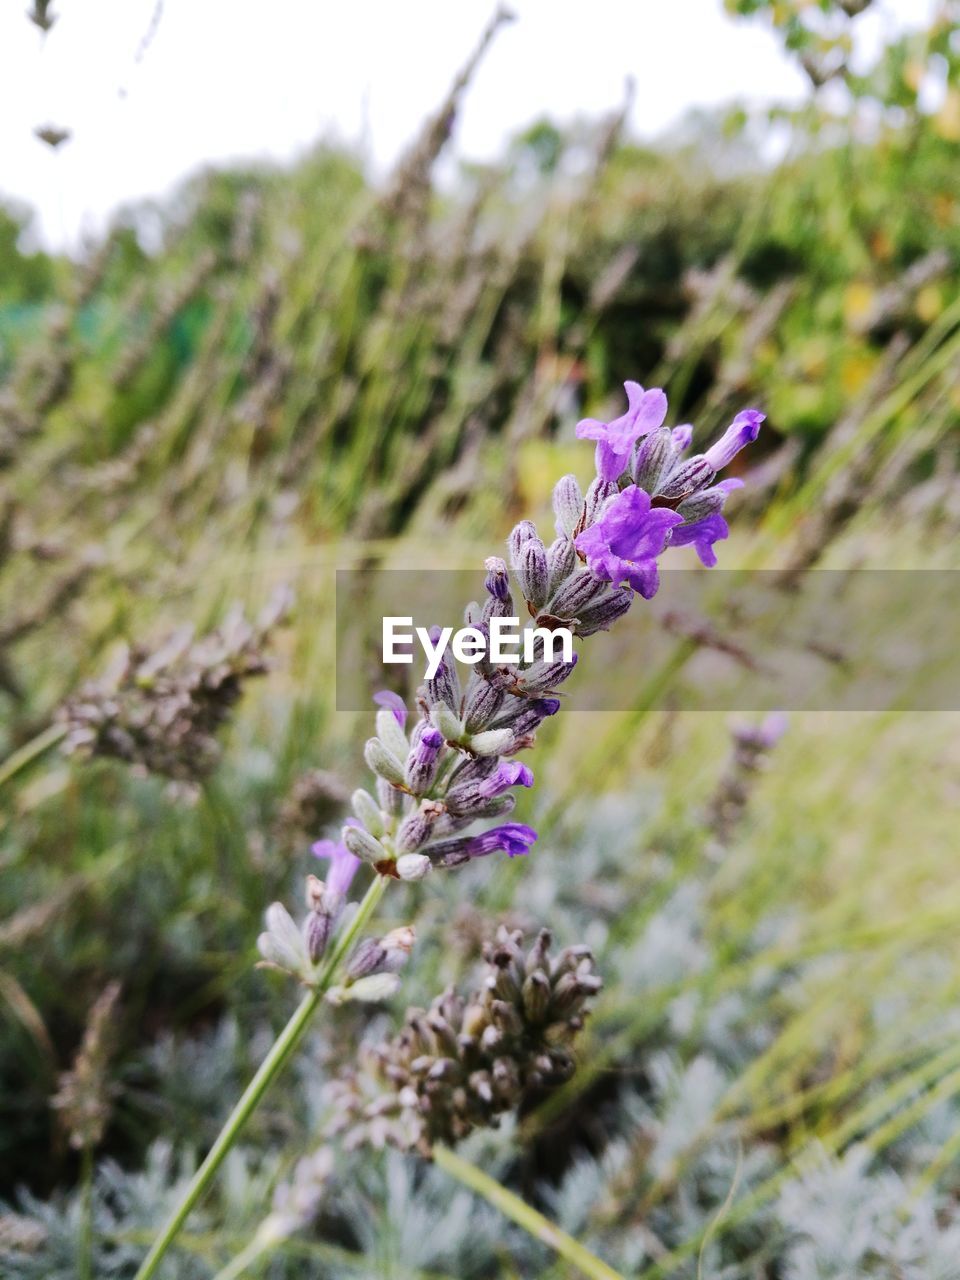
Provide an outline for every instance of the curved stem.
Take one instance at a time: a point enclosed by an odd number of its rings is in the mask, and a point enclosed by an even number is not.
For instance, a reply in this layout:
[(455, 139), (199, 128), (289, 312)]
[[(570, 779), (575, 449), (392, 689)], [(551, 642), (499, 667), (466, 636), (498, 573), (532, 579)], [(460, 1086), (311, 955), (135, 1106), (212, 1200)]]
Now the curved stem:
[(300, 1042), (310, 1021), (338, 973), (341, 964), (361, 931), (375, 910), (386, 887), (388, 878), (377, 876), (370, 885), (353, 918), (337, 940), (316, 985), (307, 992), (231, 1113), (206, 1157), (192, 1179), (180, 1203), (171, 1216), (138, 1270), (135, 1280), (147, 1280), (154, 1275), (165, 1253), (182, 1228), (192, 1210), (211, 1183), (224, 1159), (269, 1088)]
[(24, 768), (64, 738), (67, 731), (66, 726), (59, 724), (53, 724), (16, 751), (0, 764), (0, 788)]
[(624, 1280), (620, 1274), (503, 1185), (449, 1148), (437, 1144), (433, 1149), (433, 1158), (436, 1165), (487, 1201), (538, 1240), (544, 1243), (591, 1280)]

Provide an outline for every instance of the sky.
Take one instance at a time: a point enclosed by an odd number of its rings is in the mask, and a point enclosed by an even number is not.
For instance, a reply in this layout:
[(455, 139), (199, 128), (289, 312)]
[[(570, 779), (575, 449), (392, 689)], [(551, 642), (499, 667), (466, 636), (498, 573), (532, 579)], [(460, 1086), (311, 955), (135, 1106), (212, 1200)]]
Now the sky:
[[(4, 0), (0, 6), (0, 198), (21, 200), (37, 211), (41, 242), (50, 247), (73, 249), (102, 230), (123, 203), (162, 195), (202, 165), (260, 158), (287, 163), (321, 137), (362, 145), (376, 172), (388, 170), (441, 99), (494, 9), (493, 0), (163, 0), (151, 39), (147, 39), (158, 0), (53, 0), (58, 21), (45, 40), (23, 14), (29, 0)], [(513, 0), (517, 21), (502, 29), (475, 78), (456, 131), (455, 154), (473, 160), (493, 159), (511, 134), (545, 114), (561, 123), (579, 116), (595, 117), (619, 105), (628, 75), (637, 82), (630, 127), (639, 138), (654, 138), (692, 107), (714, 108), (735, 99), (757, 104), (802, 99), (807, 83), (763, 23), (731, 21), (717, 0)], [(934, 0), (883, 0), (863, 19), (865, 47), (887, 32), (922, 23)], [(71, 129), (71, 140), (54, 152), (35, 137), (34, 128), (50, 124)]]

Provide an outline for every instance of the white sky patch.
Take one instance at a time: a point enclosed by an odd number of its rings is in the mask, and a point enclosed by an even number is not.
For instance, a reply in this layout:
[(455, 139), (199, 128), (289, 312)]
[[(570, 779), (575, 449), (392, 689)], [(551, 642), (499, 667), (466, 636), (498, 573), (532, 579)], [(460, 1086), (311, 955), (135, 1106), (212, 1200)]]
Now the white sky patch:
[[(85, 234), (97, 233), (122, 203), (163, 194), (202, 164), (258, 159), (288, 162), (321, 136), (362, 145), (379, 173), (392, 164), (442, 97), (493, 10), (493, 0), (409, 0), (404, 5), (378, 0), (167, 0), (155, 37), (138, 63), (135, 54), (150, 23), (156, 0), (58, 0), (58, 21), (45, 41), (24, 15), (27, 0), (6, 0), (0, 7), (0, 198), (21, 199), (38, 210), (42, 238), (48, 245), (75, 247)], [(637, 80), (631, 127), (638, 137), (653, 138), (692, 107), (712, 108), (738, 98), (754, 104), (800, 100), (808, 90), (805, 79), (781, 50), (775, 36), (760, 23), (732, 22), (717, 0), (513, 0), (519, 20), (501, 31), (479, 70), (458, 126), (455, 154), (478, 161), (496, 158), (508, 136), (544, 114), (564, 123), (578, 116), (595, 117), (619, 105), (627, 76)], [(875, 47), (884, 34), (923, 23), (933, 0), (883, 0), (864, 20), (864, 43)], [(34, 136), (34, 128), (48, 123), (71, 129), (71, 140), (54, 153)]]

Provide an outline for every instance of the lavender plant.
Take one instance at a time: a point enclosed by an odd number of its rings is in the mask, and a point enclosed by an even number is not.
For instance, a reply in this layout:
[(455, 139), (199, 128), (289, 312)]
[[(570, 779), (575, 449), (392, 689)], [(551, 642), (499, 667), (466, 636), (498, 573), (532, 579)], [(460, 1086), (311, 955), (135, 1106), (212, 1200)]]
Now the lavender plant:
[[(397, 929), (381, 938), (361, 938), (390, 880), (420, 881), (435, 871), (455, 868), (501, 851), (511, 857), (526, 855), (538, 837), (532, 826), (502, 821), (515, 808), (515, 787), (533, 785), (532, 770), (514, 757), (533, 745), (538, 727), (561, 708), (555, 691), (570, 677), (577, 661), (550, 661), (542, 642), (530, 662), (500, 667), (482, 658), (465, 681), (448, 655), (416, 693), (416, 717), (408, 731), (409, 708), (395, 693), (377, 694), (376, 734), (366, 742), (365, 759), (375, 777), (374, 790), (357, 789), (339, 842), (321, 841), (313, 851), (329, 864), (326, 880), (307, 878), (307, 916), (299, 928), (281, 903), (272, 904), (258, 946), (264, 962), (297, 978), (308, 990), (204, 1160), (181, 1203), (142, 1264), (136, 1280), (150, 1278), (271, 1083), (295, 1049), (322, 1000), (380, 999), (393, 993), (413, 943), (413, 929)], [(729, 536), (723, 506), (741, 480), (717, 478), (743, 447), (757, 438), (764, 415), (753, 409), (740, 412), (722, 437), (704, 453), (690, 454), (692, 426), (664, 427), (668, 404), (664, 391), (626, 382), (628, 411), (607, 423), (590, 417), (577, 424), (577, 437), (595, 441), (596, 476), (584, 495), (573, 475), (563, 477), (552, 492), (557, 535), (548, 547), (531, 521), (521, 520), (508, 539), (510, 566), (498, 556), (486, 560), (485, 600), (466, 606), (465, 622), (488, 635), (491, 618), (515, 616), (513, 583), (538, 628), (563, 627), (581, 639), (608, 628), (630, 609), (636, 597), (651, 599), (659, 587), (659, 560), (670, 547), (693, 546), (705, 566), (716, 564), (715, 544)], [(364, 863), (374, 874), (360, 905), (347, 902), (354, 878)]]

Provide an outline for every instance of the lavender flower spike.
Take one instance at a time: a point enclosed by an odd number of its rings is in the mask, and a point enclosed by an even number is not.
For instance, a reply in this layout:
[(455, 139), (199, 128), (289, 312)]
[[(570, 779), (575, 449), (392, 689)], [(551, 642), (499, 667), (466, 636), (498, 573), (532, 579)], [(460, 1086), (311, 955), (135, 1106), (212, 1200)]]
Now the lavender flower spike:
[(394, 692), (389, 690), (381, 690), (373, 695), (373, 701), (379, 706), (392, 712), (400, 728), (404, 730), (407, 718), (407, 707), (402, 698)]
[(609, 502), (600, 518), (576, 538), (575, 547), (586, 560), (588, 567), (597, 577), (616, 586), (627, 583), (646, 599), (652, 598), (659, 586), (657, 558), (663, 551), (671, 530), (684, 522), (682, 516), (665, 508), (652, 508), (650, 496), (637, 486), (630, 486)]
[(628, 400), (628, 410), (624, 415), (608, 423), (589, 418), (581, 420), (576, 427), (577, 438), (597, 440), (596, 459), (597, 474), (605, 481), (616, 481), (625, 469), (636, 440), (661, 426), (667, 413), (667, 398), (660, 388), (647, 390), (635, 382), (627, 381), (624, 385)]
[(759, 434), (761, 424), (765, 419), (765, 415), (757, 410), (748, 409), (737, 414), (733, 422), (721, 438), (705, 453), (705, 458), (714, 472), (718, 472), (725, 468), (742, 448), (756, 440)]

